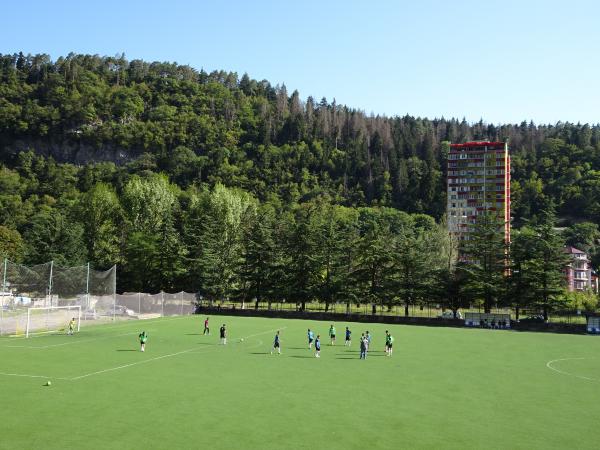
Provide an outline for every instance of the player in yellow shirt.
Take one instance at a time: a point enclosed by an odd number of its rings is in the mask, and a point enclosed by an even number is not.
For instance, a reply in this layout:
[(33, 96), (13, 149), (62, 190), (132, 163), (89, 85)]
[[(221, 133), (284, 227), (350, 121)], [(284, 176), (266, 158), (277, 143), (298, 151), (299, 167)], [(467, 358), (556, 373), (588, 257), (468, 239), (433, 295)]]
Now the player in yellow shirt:
[(69, 323), (68, 328), (68, 335), (73, 335), (76, 323), (75, 318), (72, 318)]

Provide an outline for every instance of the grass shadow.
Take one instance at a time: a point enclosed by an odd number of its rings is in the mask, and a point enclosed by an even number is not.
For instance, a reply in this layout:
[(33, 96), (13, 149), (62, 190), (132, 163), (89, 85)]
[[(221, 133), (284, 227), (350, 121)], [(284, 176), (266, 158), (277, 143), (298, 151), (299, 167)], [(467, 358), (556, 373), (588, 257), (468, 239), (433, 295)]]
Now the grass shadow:
[(118, 349), (115, 351), (120, 352), (135, 352), (139, 350), (131, 349)]
[(292, 358), (315, 358), (314, 356), (310, 356), (294, 355), (289, 356)]
[(269, 352), (250, 352), (250, 354), (255, 355), (267, 355), (271, 353)]
[(286, 347), (290, 349), (301, 350), (309, 350), (308, 347)]

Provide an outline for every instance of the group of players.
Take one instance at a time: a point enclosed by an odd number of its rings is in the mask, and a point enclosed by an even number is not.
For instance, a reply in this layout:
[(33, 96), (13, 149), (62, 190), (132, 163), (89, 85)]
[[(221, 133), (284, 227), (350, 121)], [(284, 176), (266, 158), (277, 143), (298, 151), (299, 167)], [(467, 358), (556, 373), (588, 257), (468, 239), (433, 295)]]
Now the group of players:
[[(315, 358), (320, 358), (321, 346), (321, 339), (319, 334), (315, 335), (313, 331), (309, 328), (307, 332), (308, 343), (308, 347), (311, 351), (314, 343)], [(368, 330), (360, 335), (360, 359), (366, 359), (372, 339), (370, 332)], [(387, 329), (385, 332), (385, 348), (386, 356), (392, 357), (393, 352), (393, 346), (394, 338)], [(280, 331), (277, 329), (273, 342), (273, 346), (271, 353), (275, 352), (281, 355), (281, 346)], [(336, 344), (336, 328), (331, 323), (328, 333), (330, 340), (330, 345), (333, 346)], [(219, 330), (221, 344), (226, 346), (227, 340), (227, 331), (226, 326), (224, 323)], [(145, 345), (148, 339), (147, 333), (144, 330), (139, 336), (141, 351), (145, 352)], [(352, 338), (351, 340), (352, 333), (348, 326), (345, 330), (345, 339), (344, 346), (351, 346)], [(204, 328), (203, 335), (210, 335), (209, 318), (207, 317), (204, 322)]]
[[(366, 359), (372, 339), (372, 336), (368, 330), (360, 336), (360, 359)], [(307, 333), (308, 341), (308, 348), (312, 349), (313, 341), (315, 346), (315, 357), (320, 358), (321, 344), (320, 335), (315, 336), (312, 330), (308, 329)], [(393, 350), (393, 344), (394, 338), (387, 329), (385, 332), (385, 348), (386, 356), (392, 356)], [(336, 342), (336, 330), (333, 324), (331, 324), (328, 332), (330, 340), (330, 345), (334, 346)], [(345, 330), (345, 339), (344, 346), (351, 347), (351, 337), (352, 333), (348, 326)], [(280, 352), (280, 347), (279, 332), (278, 330), (275, 338), (273, 352), (276, 347), (279, 354)]]

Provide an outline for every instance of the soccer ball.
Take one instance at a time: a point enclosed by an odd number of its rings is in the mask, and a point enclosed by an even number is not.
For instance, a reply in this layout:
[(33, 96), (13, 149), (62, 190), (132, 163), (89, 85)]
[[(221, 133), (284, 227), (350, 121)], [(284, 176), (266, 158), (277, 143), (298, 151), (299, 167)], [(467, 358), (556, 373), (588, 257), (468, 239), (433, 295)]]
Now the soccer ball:
[(241, 337), (240, 342), (244, 342), (244, 339), (242, 338)]
[(46, 384), (48, 386), (52, 385), (51, 384), (51, 381), (48, 380)]

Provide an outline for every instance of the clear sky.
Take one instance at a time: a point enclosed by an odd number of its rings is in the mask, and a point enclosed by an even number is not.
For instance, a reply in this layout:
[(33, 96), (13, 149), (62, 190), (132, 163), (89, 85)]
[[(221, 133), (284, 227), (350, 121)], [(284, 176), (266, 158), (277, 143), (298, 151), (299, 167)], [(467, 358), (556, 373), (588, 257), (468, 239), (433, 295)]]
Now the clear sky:
[(47, 53), (54, 59), (70, 52), (112, 55), (123, 52), (128, 59), (171, 61), (207, 70), (222, 69), (287, 86), (289, 92), (298, 89), (302, 98), (311, 95), (317, 99), (322, 97), (376, 114), (455, 117), (496, 123), (530, 121), (538, 123), (573, 122), (600, 122), (600, 0), (440, 1), (429, 0), (395, 1), (282, 0), (198, 1), (107, 0), (94, 2), (63, 0), (1, 0), (0, 53)]

